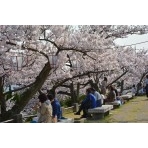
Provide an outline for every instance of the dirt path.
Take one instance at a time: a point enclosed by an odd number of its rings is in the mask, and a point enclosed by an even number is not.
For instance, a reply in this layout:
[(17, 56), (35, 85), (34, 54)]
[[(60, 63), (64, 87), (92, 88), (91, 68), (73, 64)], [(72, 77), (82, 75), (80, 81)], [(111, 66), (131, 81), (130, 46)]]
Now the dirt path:
[[(131, 100), (119, 108), (114, 110), (110, 111), (110, 115), (105, 117), (104, 119), (100, 120), (90, 120), (86, 122), (91, 123), (148, 123), (148, 100), (145, 95), (141, 97), (137, 97)], [(77, 116), (71, 113), (72, 114), (67, 114), (66, 117), (77, 118), (81, 117), (79, 116)]]

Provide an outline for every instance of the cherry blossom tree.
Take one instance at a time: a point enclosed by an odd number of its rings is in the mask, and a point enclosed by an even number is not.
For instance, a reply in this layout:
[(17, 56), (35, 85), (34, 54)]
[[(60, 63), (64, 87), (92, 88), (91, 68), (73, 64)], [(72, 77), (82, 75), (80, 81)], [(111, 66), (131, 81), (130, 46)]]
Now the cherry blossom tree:
[[(116, 46), (113, 41), (117, 38), (125, 37), (129, 34), (143, 34), (147, 32), (147, 26), (121, 26), (101, 25), (97, 26), (93, 25), (64, 26), (60, 25), (55, 26), (49, 25), (39, 26), (17, 25), (19, 26), (0, 26), (0, 96), (1, 108), (3, 117), (7, 118), (14, 114), (20, 113), (20, 112), (32, 97), (43, 87), (54, 87), (62, 85), (66, 82), (70, 80), (76, 81), (80, 76), (80, 75), (96, 73), (104, 70), (110, 71), (114, 69), (118, 70), (117, 54), (116, 49), (115, 51)], [(10, 111), (6, 112), (5, 97), (9, 92), (16, 92), (21, 90), (20, 95), (20, 99), (15, 101), (15, 104)], [(19, 84), (17, 83), (21, 84), (21, 88), (14, 90), (10, 90), (7, 92), (3, 91), (4, 86), (15, 84)], [(22, 66), (19, 66), (13, 58), (21, 55), (22, 52), (23, 54)], [(69, 59), (68, 54), (73, 64), (72, 68), (64, 67)], [(51, 55), (56, 57), (57, 60), (55, 61), (56, 65), (53, 67), (50, 56)], [(74, 65), (77, 65), (77, 69), (74, 68)], [(19, 63), (21, 60), (19, 58)]]

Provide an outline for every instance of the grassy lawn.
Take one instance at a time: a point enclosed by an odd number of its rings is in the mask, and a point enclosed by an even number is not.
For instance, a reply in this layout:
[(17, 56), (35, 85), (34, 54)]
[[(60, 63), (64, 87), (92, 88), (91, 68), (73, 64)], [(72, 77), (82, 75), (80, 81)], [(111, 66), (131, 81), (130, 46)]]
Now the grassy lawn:
[[(139, 123), (143, 122), (144, 123), (148, 123), (148, 98), (147, 100), (146, 96), (138, 96), (140, 97), (136, 97), (127, 102), (123, 105), (116, 109), (110, 111), (110, 114), (103, 119), (97, 120), (86, 120), (87, 123)], [(65, 114), (65, 117), (77, 119), (81, 117), (77, 115), (74, 115), (74, 113), (68, 113), (70, 114)]]

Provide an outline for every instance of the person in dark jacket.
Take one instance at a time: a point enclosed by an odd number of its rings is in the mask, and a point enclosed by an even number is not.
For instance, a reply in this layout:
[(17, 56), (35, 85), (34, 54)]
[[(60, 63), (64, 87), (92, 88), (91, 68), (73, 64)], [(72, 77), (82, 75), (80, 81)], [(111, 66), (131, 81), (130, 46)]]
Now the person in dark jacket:
[(86, 97), (82, 102), (78, 111), (78, 112), (75, 113), (75, 115), (80, 115), (80, 114), (83, 109), (83, 115), (80, 117), (85, 118), (89, 115), (88, 114), (87, 111), (88, 113), (88, 109), (95, 108), (96, 106), (96, 97), (91, 93), (91, 89), (89, 87), (86, 91)]
[(52, 109), (53, 112), (52, 113), (53, 122), (58, 122), (58, 119), (59, 121), (62, 117), (62, 111), (61, 106), (59, 102), (52, 94), (48, 94), (47, 96), (50, 101), (51, 101)]

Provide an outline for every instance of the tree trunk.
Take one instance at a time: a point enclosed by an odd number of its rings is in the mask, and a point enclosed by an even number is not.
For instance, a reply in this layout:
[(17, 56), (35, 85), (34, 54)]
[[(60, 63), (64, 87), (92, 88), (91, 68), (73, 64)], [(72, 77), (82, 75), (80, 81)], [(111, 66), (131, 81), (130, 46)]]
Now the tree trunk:
[(70, 84), (70, 91), (72, 103), (76, 103), (75, 100), (76, 102), (75, 93), (73, 82)]
[(139, 85), (142, 83), (143, 79), (147, 74), (148, 72), (144, 72), (146, 73), (142, 73), (144, 74), (142, 75), (140, 80), (137, 86), (137, 90), (136, 93), (137, 95), (139, 91), (141, 86)]
[(124, 88), (124, 80), (122, 80), (121, 83), (121, 88), (120, 93), (122, 93)]
[(33, 85), (23, 93), (22, 93), (20, 97), (21, 99), (18, 101), (16, 103), (12, 109), (11, 112), (16, 113), (14, 114), (19, 114), (23, 109), (31, 98), (39, 91), (46, 80), (48, 76), (51, 69), (50, 63), (48, 62), (47, 62), (44, 67), (40, 73), (36, 78), (34, 85)]
[(6, 108), (5, 95), (3, 93), (3, 84), (4, 86), (3, 81), (4, 78), (2, 77), (0, 77), (0, 104), (1, 110), (0, 108), (1, 112), (0, 120), (3, 120), (5, 112), (6, 112)]
[(3, 93), (3, 77), (0, 77), (0, 97), (1, 111), (2, 115), (4, 112), (6, 112), (6, 108), (5, 97)]
[(78, 81), (77, 85), (76, 98), (76, 104), (78, 101), (80, 89), (80, 83)]
[(89, 80), (91, 87), (95, 89), (95, 90), (100, 92), (98, 85), (98, 84), (93, 82), (93, 80)]

